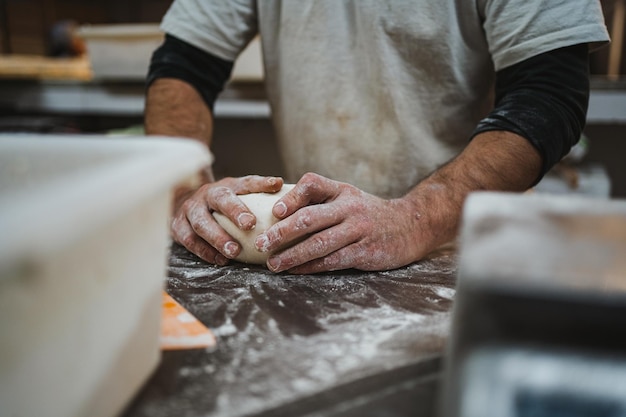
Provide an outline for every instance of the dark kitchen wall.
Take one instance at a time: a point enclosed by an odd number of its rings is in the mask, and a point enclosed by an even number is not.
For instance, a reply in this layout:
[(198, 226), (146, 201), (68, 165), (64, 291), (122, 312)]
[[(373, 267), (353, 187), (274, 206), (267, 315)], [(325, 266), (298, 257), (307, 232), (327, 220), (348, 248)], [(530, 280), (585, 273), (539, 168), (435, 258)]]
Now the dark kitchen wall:
[[(622, 9), (626, 0), (601, 0), (601, 2), (607, 28), (612, 37), (612, 43), (622, 47), (617, 49), (621, 51), (619, 61), (619, 67), (618, 72), (623, 77), (626, 72), (626, 43), (623, 33), (621, 38), (616, 38), (620, 31), (614, 26), (621, 24), (615, 20), (620, 20), (623, 15), (623, 8), (621, 13), (617, 10), (621, 5)], [(606, 74), (608, 71), (611, 47), (606, 46), (600, 49), (591, 54), (591, 70), (592, 74)], [(623, 29), (624, 22), (620, 21)]]
[(45, 54), (47, 50), (47, 39), (50, 30), (55, 23), (64, 20), (72, 20), (78, 24), (125, 23), (159, 22), (171, 3), (172, 0), (21, 0), (0, 0), (0, 52), (5, 53), (28, 54)]
[(596, 163), (602, 165), (607, 172), (611, 182), (611, 195), (615, 198), (626, 199), (626, 124), (589, 124), (585, 129), (585, 133), (588, 137), (590, 142), (589, 153), (585, 160), (590, 163)]

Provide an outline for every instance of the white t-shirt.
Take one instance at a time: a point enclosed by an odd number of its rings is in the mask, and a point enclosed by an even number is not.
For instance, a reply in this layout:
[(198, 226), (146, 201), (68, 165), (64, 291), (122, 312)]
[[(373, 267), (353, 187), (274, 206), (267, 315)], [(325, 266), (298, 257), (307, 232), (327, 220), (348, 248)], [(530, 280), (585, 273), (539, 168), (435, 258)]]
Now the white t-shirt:
[(261, 36), (268, 97), (288, 180), (292, 182), (308, 171), (353, 184), (366, 191), (384, 197), (398, 197), (405, 193), (421, 179), (459, 153), (466, 144), (477, 123), (493, 107), (492, 88), (496, 71), (541, 53), (574, 44), (605, 42), (609, 39), (598, 0), (352, 0), (176, 0), (164, 18), (162, 28), (167, 32), (221, 58), (233, 61), (257, 33)]

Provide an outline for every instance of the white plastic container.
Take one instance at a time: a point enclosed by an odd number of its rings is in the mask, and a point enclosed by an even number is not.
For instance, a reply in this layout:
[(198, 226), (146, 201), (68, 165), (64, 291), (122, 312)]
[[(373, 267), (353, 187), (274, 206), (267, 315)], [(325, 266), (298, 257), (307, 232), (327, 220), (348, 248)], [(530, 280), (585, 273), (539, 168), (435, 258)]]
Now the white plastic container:
[(129, 80), (146, 78), (152, 53), (164, 41), (164, 35), (157, 24), (111, 24), (109, 25), (90, 25), (79, 27), (78, 34), (85, 41), (93, 72), (95, 78), (106, 79), (124, 79)]
[(36, 136), (0, 136), (0, 414), (4, 416), (111, 416), (117, 414), (143, 383), (158, 363), (161, 292), (165, 278), (171, 189), (211, 160), (205, 147), (193, 141), (158, 138), (123, 138)]
[(262, 82), (264, 78), (264, 70), (262, 56), (262, 47), (260, 37), (255, 37), (241, 53), (235, 61), (231, 76), (231, 81), (256, 82)]
[[(101, 24), (80, 26), (77, 34), (85, 41), (94, 77), (98, 79), (143, 80), (147, 74), (152, 53), (160, 46), (164, 39), (164, 34), (161, 30), (159, 24)], [(256, 36), (242, 52), (235, 62), (231, 77), (231, 81), (259, 82), (264, 79), (264, 71), (262, 63), (262, 52), (260, 38)]]

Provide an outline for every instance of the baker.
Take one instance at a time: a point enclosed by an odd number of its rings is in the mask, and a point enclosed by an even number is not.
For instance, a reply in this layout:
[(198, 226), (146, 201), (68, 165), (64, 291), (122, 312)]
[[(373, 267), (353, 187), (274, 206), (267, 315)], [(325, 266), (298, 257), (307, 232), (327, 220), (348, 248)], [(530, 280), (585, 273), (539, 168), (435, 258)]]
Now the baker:
[[(364, 270), (387, 270), (415, 262), (456, 235), (463, 201), (472, 190), (524, 191), (533, 185), (576, 144), (584, 127), (589, 95), (588, 52), (609, 39), (598, 0), (412, 0), (312, 0), (308, 1), (250, 0), (175, 0), (161, 24), (167, 35), (163, 45), (154, 53), (149, 72), (145, 119), (147, 133), (194, 138), (211, 145), (213, 103), (230, 75), (234, 60), (257, 33), (261, 36), (267, 93), (287, 180), (297, 184), (273, 206), (273, 214), (281, 220), (256, 238), (256, 249), (268, 252), (287, 246), (269, 257), (267, 267), (274, 272), (311, 273), (349, 268)], [(182, 197), (172, 222), (172, 238), (206, 261), (224, 266), (242, 250), (240, 244), (215, 222), (211, 212), (221, 213), (245, 231), (253, 228), (256, 220), (237, 196), (257, 192), (277, 192), (283, 185), (283, 178), (252, 176), (214, 181), (208, 172), (203, 184)]]

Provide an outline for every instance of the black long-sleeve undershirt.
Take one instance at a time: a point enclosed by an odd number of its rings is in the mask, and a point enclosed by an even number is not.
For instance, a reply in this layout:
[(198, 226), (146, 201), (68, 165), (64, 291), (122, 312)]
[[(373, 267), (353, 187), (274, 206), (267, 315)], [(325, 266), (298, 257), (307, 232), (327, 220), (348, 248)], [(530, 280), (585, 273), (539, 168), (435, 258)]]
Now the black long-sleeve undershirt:
[(541, 175), (538, 180), (554, 165), (563, 158), (578, 141), (585, 126), (589, 95), (588, 49), (586, 43), (545, 52), (496, 73), (496, 88), (495, 107), (489, 115), (480, 121), (472, 136), (483, 132), (496, 130), (513, 132), (529, 140), (539, 151), (543, 160)]
[(187, 82), (195, 88), (212, 112), (217, 97), (230, 77), (234, 63), (217, 57), (175, 37), (167, 34), (163, 44), (153, 53), (147, 78), (147, 87), (159, 78), (174, 78)]

